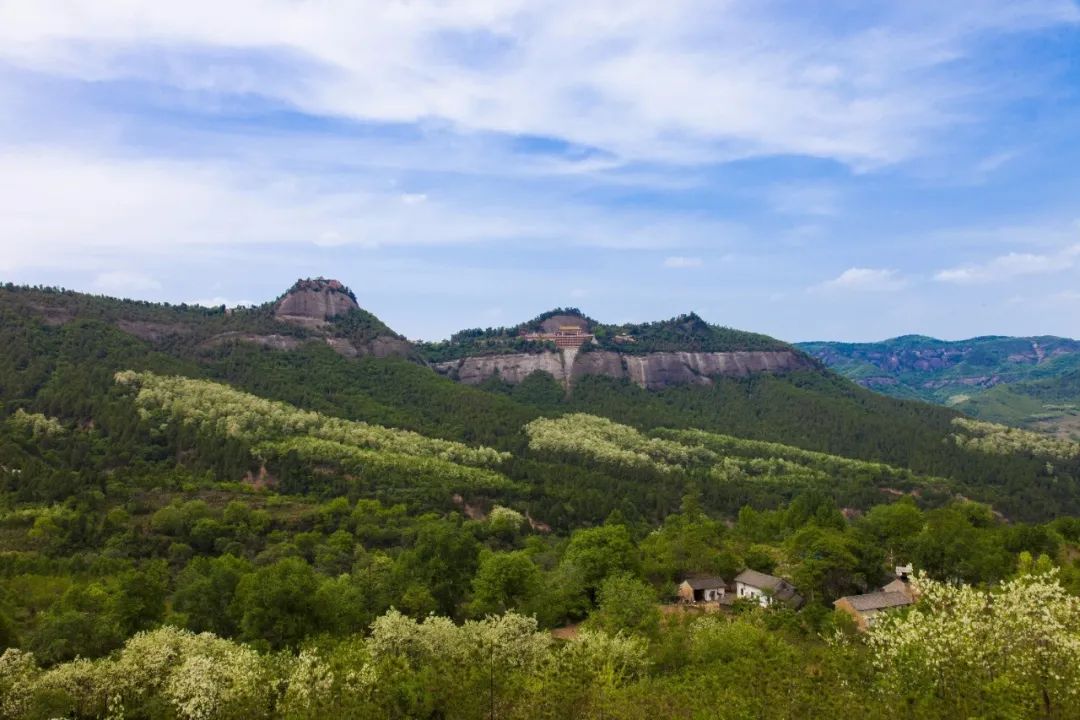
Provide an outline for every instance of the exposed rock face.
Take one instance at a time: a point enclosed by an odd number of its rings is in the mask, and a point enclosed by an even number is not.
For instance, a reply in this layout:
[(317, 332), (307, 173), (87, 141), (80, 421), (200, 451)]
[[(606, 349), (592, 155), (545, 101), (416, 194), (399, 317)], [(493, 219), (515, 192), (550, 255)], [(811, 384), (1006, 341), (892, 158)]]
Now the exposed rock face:
[(202, 343), (201, 347), (205, 348), (214, 347), (232, 342), (246, 342), (276, 350), (293, 350), (299, 347), (304, 342), (298, 338), (276, 334), (264, 335), (231, 331), (214, 336)]
[(627, 377), (627, 366), (622, 355), (609, 351), (594, 351), (582, 353), (578, 352), (571, 363), (570, 384), (587, 375), (602, 375), (617, 378)]
[(335, 338), (329, 337), (324, 340), (335, 352), (345, 357), (357, 357), (359, 353), (356, 347), (348, 340), (344, 338)]
[(504, 381), (514, 384), (519, 383), (532, 373), (538, 371), (548, 372), (560, 383), (566, 384), (567, 374), (564, 368), (562, 354), (558, 352), (546, 352), (534, 354), (520, 354), (489, 356), (476, 356), (434, 365), (437, 371), (467, 384), (473, 385), (478, 384), (496, 374)]
[(312, 327), (319, 327), (328, 320), (358, 307), (357, 303), (339, 281), (320, 279), (300, 281), (278, 302), (275, 312), (276, 319)]
[(712, 384), (712, 376), (735, 377), (745, 377), (760, 373), (779, 373), (812, 368), (814, 364), (803, 355), (790, 351), (736, 351), (709, 353), (667, 352), (625, 357), (629, 378), (639, 386), (654, 389), (683, 384)]
[(579, 352), (571, 351), (469, 357), (435, 365), (437, 371), (468, 384), (478, 384), (496, 374), (505, 381), (516, 384), (535, 371), (546, 371), (567, 388), (585, 375), (602, 375), (617, 378), (626, 378), (648, 390), (686, 384), (710, 385), (713, 377), (745, 377), (762, 372), (779, 373), (815, 368), (814, 363), (805, 355), (789, 350), (694, 353), (688, 352), (665, 352), (642, 355), (626, 355), (610, 351)]
[(413, 347), (408, 341), (395, 337), (386, 336), (384, 335), (376, 338), (361, 349), (361, 354), (370, 354), (377, 358), (394, 357), (410, 357), (413, 353)]
[(167, 336), (188, 334), (191, 330), (187, 326), (180, 324), (170, 324), (120, 319), (114, 324), (120, 329), (141, 339), (156, 342)]

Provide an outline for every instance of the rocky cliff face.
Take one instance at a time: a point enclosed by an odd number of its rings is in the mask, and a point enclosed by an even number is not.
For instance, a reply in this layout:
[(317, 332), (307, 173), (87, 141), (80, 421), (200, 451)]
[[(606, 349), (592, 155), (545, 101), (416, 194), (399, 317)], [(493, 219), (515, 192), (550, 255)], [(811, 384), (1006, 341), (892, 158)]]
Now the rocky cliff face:
[(812, 369), (816, 366), (807, 356), (791, 350), (719, 352), (660, 352), (641, 355), (629, 355), (608, 351), (579, 352), (575, 350), (530, 354), (514, 354), (470, 357), (434, 365), (438, 372), (468, 384), (478, 384), (497, 374), (504, 381), (516, 384), (535, 371), (546, 371), (567, 388), (585, 375), (602, 375), (615, 378), (626, 378), (643, 388), (657, 389), (686, 384), (710, 385), (715, 377), (745, 377), (759, 373), (781, 373), (804, 369)]
[[(304, 327), (311, 331), (312, 338), (322, 341), (339, 354), (351, 358), (363, 356), (412, 358), (416, 353), (408, 341), (399, 337), (372, 315), (361, 310), (352, 292), (339, 281), (322, 278), (299, 280), (275, 305), (275, 319)], [(329, 321), (359, 310), (360, 319), (348, 318), (344, 326)], [(273, 347), (272, 337), (246, 337), (242, 339)]]
[(319, 279), (299, 281), (278, 303), (275, 309), (275, 317), (279, 320), (309, 326), (320, 326), (330, 319), (344, 314), (359, 307), (355, 299), (339, 281)]

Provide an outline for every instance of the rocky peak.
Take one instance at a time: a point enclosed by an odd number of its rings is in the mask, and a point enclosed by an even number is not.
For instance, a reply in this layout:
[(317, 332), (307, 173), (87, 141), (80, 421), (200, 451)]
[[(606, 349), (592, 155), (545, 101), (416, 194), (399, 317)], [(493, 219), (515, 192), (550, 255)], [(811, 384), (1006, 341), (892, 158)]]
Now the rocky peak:
[(280, 320), (307, 325), (321, 325), (330, 319), (359, 308), (354, 293), (340, 282), (336, 280), (319, 277), (298, 280), (278, 302), (275, 309), (275, 317)]

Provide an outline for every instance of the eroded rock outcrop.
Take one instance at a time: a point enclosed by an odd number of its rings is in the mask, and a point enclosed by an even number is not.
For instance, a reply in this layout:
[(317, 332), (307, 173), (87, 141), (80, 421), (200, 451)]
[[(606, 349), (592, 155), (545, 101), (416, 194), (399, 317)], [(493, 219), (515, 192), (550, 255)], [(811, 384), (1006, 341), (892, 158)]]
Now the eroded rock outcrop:
[(275, 319), (313, 327), (322, 326), (327, 321), (359, 307), (354, 297), (343, 284), (337, 281), (319, 278), (298, 281), (278, 303), (275, 309)]
[[(380, 358), (393, 357), (413, 358), (415, 354), (412, 344), (394, 333), (377, 319), (361, 310), (353, 293), (337, 280), (317, 278), (298, 281), (275, 306), (275, 319), (305, 327), (340, 355), (350, 358), (372, 356)], [(329, 321), (359, 310), (368, 319), (360, 321), (359, 330), (356, 323), (346, 323), (344, 327)]]
[(564, 367), (562, 353), (558, 352), (546, 352), (533, 354), (513, 354), (469, 357), (459, 360), (434, 364), (436, 371), (467, 384), (476, 385), (495, 375), (507, 382), (517, 384), (534, 372), (541, 371), (549, 373), (560, 383), (566, 384), (568, 376)]
[(476, 356), (434, 365), (438, 372), (468, 384), (478, 384), (497, 374), (504, 381), (517, 384), (534, 372), (541, 371), (549, 373), (566, 388), (586, 375), (601, 375), (616, 378), (627, 378), (644, 389), (657, 389), (688, 384), (708, 385), (713, 383), (713, 377), (745, 377), (760, 373), (781, 373), (815, 368), (813, 361), (804, 354), (790, 350), (770, 351), (700, 352), (661, 352), (638, 355), (623, 354), (611, 351), (577, 352), (573, 351)]

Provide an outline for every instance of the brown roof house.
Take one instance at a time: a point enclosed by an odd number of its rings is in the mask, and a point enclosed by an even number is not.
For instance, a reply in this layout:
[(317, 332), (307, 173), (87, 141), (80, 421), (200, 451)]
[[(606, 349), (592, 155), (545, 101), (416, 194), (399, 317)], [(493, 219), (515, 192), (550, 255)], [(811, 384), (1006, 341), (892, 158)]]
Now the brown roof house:
[(804, 604), (804, 599), (789, 582), (784, 579), (750, 569), (746, 569), (735, 578), (736, 590), (736, 598), (753, 600), (757, 602), (763, 607), (768, 607), (776, 603), (782, 604), (796, 610)]
[(685, 579), (678, 587), (678, 595), (680, 602), (690, 604), (714, 602), (720, 602), (724, 599), (726, 592), (726, 582), (720, 577), (694, 577)]
[(912, 605), (916, 599), (915, 594), (909, 583), (912, 567), (908, 565), (896, 567), (896, 578), (878, 591), (859, 595), (841, 597), (834, 602), (835, 609), (848, 613), (854, 618), (859, 629), (865, 631), (871, 628), (881, 613), (897, 608)]

